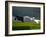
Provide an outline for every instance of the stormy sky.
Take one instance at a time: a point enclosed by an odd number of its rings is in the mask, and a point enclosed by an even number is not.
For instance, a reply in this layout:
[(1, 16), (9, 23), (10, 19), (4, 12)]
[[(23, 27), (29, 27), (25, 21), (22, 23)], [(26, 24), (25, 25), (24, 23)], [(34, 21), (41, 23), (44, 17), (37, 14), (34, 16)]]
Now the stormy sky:
[(19, 7), (13, 6), (12, 8), (12, 12), (13, 16), (22, 16), (20, 17), (26, 16), (35, 17), (36, 19), (40, 19), (40, 8), (36, 7)]

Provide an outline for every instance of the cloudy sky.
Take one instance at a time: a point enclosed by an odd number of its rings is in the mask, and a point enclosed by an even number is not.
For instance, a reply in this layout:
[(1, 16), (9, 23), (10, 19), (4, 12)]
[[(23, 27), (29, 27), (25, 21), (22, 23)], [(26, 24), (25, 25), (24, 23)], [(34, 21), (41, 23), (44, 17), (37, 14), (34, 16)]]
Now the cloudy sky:
[(36, 19), (40, 19), (40, 8), (32, 7), (17, 7), (13, 6), (12, 9), (13, 16), (23, 16), (21, 17), (26, 16), (35, 17)]

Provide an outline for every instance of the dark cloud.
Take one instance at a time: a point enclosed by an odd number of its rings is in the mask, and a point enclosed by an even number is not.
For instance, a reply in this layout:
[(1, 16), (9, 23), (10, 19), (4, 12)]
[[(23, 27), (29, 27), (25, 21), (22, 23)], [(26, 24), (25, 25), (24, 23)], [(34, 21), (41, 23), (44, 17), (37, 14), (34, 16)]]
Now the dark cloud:
[(16, 7), (14, 6), (12, 7), (13, 9), (12, 8), (13, 16), (26, 16), (35, 17), (36, 19), (40, 19), (40, 8), (34, 7)]

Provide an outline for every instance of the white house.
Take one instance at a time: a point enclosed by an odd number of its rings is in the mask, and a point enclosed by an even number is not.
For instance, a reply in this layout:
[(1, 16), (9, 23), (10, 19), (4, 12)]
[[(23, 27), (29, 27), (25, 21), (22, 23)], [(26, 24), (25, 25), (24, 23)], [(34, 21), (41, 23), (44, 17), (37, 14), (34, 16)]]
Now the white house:
[(39, 23), (41, 21), (37, 19), (33, 20), (37, 23)]
[(15, 18), (16, 17), (12, 16), (12, 19), (15, 20)]
[(24, 22), (29, 22), (34, 21), (35, 18), (34, 17), (24, 16)]
[(29, 22), (33, 21), (37, 23), (41, 22), (39, 21), (41, 20), (35, 19), (35, 17), (24, 16), (24, 22)]

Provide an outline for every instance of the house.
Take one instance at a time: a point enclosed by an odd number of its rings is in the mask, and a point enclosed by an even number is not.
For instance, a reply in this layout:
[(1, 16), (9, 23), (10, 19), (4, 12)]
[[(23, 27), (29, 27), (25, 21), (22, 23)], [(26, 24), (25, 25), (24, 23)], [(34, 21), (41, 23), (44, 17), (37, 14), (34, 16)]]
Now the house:
[(41, 21), (37, 19), (33, 20), (37, 23), (39, 23)]
[(24, 22), (30, 22), (34, 21), (35, 17), (24, 16)]
[(12, 16), (12, 20), (15, 20), (16, 17), (14, 16)]

